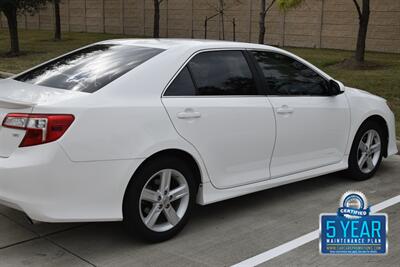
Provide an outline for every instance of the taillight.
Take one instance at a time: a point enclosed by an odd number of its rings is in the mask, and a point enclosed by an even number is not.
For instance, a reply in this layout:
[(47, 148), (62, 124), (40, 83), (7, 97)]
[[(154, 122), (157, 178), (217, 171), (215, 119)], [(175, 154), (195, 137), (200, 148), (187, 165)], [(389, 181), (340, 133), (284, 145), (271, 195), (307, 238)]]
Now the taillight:
[(24, 138), (19, 146), (22, 147), (32, 146), (52, 142), (58, 140), (67, 130), (70, 126), (74, 120), (74, 115), (61, 115), (27, 114), (8, 114), (4, 120), (2, 126), (4, 127), (17, 129), (26, 130)]

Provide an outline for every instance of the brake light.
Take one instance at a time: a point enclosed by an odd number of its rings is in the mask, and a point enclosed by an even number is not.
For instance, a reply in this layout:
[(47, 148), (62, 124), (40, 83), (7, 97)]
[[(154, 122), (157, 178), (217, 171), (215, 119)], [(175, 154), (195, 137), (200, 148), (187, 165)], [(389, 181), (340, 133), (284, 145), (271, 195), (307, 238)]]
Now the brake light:
[(3, 127), (26, 130), (24, 138), (19, 146), (22, 147), (32, 146), (51, 142), (55, 141), (62, 137), (67, 130), (74, 121), (74, 115), (66, 115), (22, 114), (8, 114), (4, 120), (2, 124)]

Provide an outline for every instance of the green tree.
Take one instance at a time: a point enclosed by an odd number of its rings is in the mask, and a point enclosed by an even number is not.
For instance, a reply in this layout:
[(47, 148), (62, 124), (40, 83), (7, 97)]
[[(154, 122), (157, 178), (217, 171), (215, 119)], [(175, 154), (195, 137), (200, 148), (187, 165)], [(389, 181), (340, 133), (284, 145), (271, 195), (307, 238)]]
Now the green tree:
[(264, 43), (265, 35), (266, 30), (265, 23), (266, 16), (268, 12), (273, 6), (276, 2), (280, 10), (286, 10), (297, 7), (298, 6), (305, 0), (271, 0), (267, 6), (267, 0), (262, 0), (260, 1), (261, 7), (260, 5), (259, 26), (259, 36), (258, 41), (261, 45), (262, 44)]
[(277, 0), (278, 7), (282, 10), (286, 10), (297, 7), (298, 6), (304, 2), (306, 1), (304, 0)]
[(3, 12), (7, 20), (10, 38), (10, 50), (9, 55), (14, 56), (18, 55), (20, 51), (19, 45), (18, 30), (18, 25), (17, 18), (18, 14), (24, 14), (28, 13), (32, 15), (37, 12), (40, 8), (44, 6), (47, 0), (0, 0), (0, 12)]
[(353, 0), (354, 3), (358, 14), (359, 20), (359, 27), (357, 40), (357, 44), (355, 54), (355, 59), (357, 63), (363, 63), (365, 58), (365, 51), (367, 34), (369, 21), (370, 11), (370, 0), (362, 0), (362, 8), (357, 1), (358, 0)]

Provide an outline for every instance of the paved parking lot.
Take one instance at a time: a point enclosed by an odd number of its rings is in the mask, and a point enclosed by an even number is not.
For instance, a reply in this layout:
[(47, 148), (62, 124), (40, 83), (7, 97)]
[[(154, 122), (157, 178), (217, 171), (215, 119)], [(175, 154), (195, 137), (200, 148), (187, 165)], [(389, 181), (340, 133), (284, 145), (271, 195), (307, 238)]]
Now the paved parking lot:
[[(381, 169), (373, 179), (362, 182), (354, 182), (346, 179), (338, 174), (328, 175), (305, 181), (202, 207), (197, 207), (191, 221), (180, 235), (174, 239), (160, 244), (150, 245), (139, 242), (126, 234), (121, 223), (59, 224), (28, 225), (22, 213), (0, 206), (0, 266), (143, 266), (229, 266), (259, 254), (317, 229), (319, 213), (336, 212), (341, 194), (352, 189), (363, 191), (372, 205), (400, 194), (400, 156), (394, 156), (383, 162)], [(320, 256), (318, 250), (318, 241), (316, 240), (262, 264), (267, 266), (375, 266), (379, 262), (379, 266), (400, 266), (400, 203), (384, 210), (389, 216), (389, 255), (376, 257), (368, 256)]]

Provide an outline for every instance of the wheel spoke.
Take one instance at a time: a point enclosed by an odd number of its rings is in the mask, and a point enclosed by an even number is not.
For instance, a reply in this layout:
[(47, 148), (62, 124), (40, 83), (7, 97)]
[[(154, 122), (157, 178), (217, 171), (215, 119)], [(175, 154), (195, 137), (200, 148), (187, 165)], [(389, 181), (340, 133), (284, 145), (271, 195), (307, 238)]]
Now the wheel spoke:
[(374, 135), (372, 131), (371, 130), (368, 134), (366, 144), (368, 148), (370, 148), (372, 144)]
[(371, 146), (371, 151), (372, 153), (376, 153), (380, 151), (381, 149), (381, 145), (382, 144), (378, 143)]
[(158, 193), (152, 190), (148, 189), (144, 189), (142, 192), (141, 199), (144, 200), (154, 203), (159, 201), (159, 197)]
[(367, 160), (367, 165), (369, 170), (372, 171), (373, 170), (375, 166), (374, 165), (371, 157), (368, 157)]
[(364, 165), (367, 160), (368, 156), (364, 153), (363, 153), (358, 162), (358, 164), (360, 168), (361, 169), (362, 169)]
[(157, 205), (153, 205), (153, 207), (146, 218), (145, 217), (144, 223), (150, 228), (154, 226), (157, 220), (161, 213), (161, 209), (158, 208)]
[(160, 191), (162, 192), (167, 191), (168, 193), (169, 189), (171, 180), (171, 170), (167, 169), (169, 170), (164, 170), (161, 175)]
[(173, 207), (170, 205), (169, 207), (164, 209), (164, 213), (169, 223), (171, 223), (174, 227), (180, 220), (180, 219), (177, 214)]
[(181, 198), (189, 194), (189, 191), (187, 186), (186, 185), (182, 185), (182, 186), (176, 188), (170, 191), (169, 195), (170, 199), (170, 202), (172, 202)]

